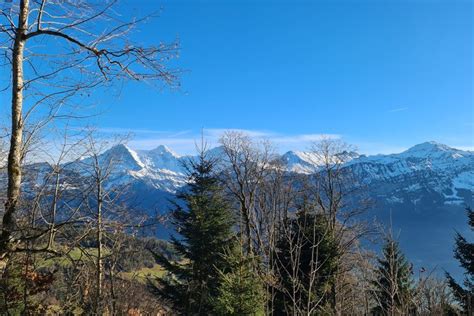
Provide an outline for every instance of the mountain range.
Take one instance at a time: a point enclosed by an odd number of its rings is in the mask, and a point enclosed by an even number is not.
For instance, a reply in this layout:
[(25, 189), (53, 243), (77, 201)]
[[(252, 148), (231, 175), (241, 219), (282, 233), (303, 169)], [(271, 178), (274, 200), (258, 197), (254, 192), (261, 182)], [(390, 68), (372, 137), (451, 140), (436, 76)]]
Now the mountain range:
[[(451, 271), (459, 269), (452, 257), (453, 238), (455, 231), (470, 234), (466, 224), (465, 207), (473, 204), (474, 180), (474, 152), (456, 149), (436, 142), (425, 142), (400, 153), (381, 155), (362, 155), (355, 152), (345, 153), (349, 158), (344, 167), (349, 169), (367, 188), (368, 194), (375, 203), (368, 215), (387, 225), (391, 226), (410, 259), (418, 266), (447, 269)], [(169, 207), (169, 201), (179, 189), (186, 185), (186, 174), (183, 162), (194, 157), (178, 155), (169, 148), (163, 145), (151, 150), (133, 150), (125, 145), (117, 145), (99, 155), (99, 160), (116, 162), (106, 185), (112, 187), (126, 183), (129, 187), (127, 200), (136, 207), (146, 210), (150, 213), (165, 213)], [(289, 151), (279, 157), (286, 165), (288, 172), (308, 174), (317, 172), (319, 165), (317, 157), (312, 152)], [(72, 172), (80, 172), (76, 162), (64, 167)], [(218, 147), (210, 150), (216, 155), (222, 154), (222, 148)], [(36, 164), (46, 171), (49, 167), (44, 164)], [(87, 164), (91, 158), (86, 158), (80, 162)]]
[[(349, 169), (370, 188), (371, 195), (387, 204), (411, 204), (414, 208), (421, 203), (425, 204), (431, 202), (437, 205), (472, 205), (472, 193), (474, 189), (474, 152), (456, 149), (434, 142), (426, 142), (410, 148), (402, 153), (385, 155), (360, 155), (354, 152), (349, 153), (350, 160), (344, 164)], [(113, 179), (111, 185), (116, 181), (122, 183), (126, 182), (147, 187), (151, 190), (159, 190), (174, 193), (186, 183), (186, 177), (183, 163), (193, 156), (179, 156), (169, 148), (163, 145), (151, 150), (141, 150), (135, 151), (124, 145), (118, 145), (101, 154), (102, 159), (111, 159), (116, 161)], [(282, 160), (286, 165), (288, 171), (307, 174), (317, 171), (319, 167), (317, 159), (312, 152), (290, 151), (280, 156)], [(211, 150), (215, 152), (221, 151), (218, 147)]]

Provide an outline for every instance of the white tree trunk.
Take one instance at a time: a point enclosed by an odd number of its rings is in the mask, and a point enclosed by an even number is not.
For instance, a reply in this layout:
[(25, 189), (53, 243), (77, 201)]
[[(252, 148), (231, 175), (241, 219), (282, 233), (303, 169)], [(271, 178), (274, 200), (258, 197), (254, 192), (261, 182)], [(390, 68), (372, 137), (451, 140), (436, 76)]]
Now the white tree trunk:
[(15, 215), (20, 194), (20, 190), (22, 175), (22, 150), (23, 142), (22, 138), (23, 134), (23, 91), (24, 87), (23, 82), (23, 67), (25, 40), (28, 24), (29, 0), (20, 0), (20, 11), (13, 49), (12, 60), (12, 121), (10, 145), (8, 159), (8, 176), (7, 199), (5, 203), (5, 210), (2, 223), (2, 231), (0, 241), (0, 264), (5, 264), (5, 260), (12, 245), (13, 233), (16, 227)]

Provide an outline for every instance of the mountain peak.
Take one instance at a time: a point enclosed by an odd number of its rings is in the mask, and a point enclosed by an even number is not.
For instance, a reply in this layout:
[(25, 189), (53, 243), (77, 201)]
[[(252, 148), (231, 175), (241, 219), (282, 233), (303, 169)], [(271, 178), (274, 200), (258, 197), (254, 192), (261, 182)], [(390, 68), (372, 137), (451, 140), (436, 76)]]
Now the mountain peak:
[(182, 166), (180, 161), (181, 157), (165, 145), (160, 145), (155, 148), (151, 150), (142, 150), (138, 151), (138, 155), (145, 165), (147, 169), (152, 170), (167, 170), (175, 172), (182, 172)]
[(104, 152), (103, 153), (104, 156), (116, 157), (127, 156), (133, 156), (133, 150), (132, 150), (127, 146), (124, 144), (116, 144)]
[(305, 173), (313, 173), (317, 169), (318, 163), (318, 158), (316, 154), (297, 151), (289, 151), (282, 155), (281, 158), (282, 162), (286, 164), (289, 170), (296, 172)]
[(425, 142), (414, 146), (408, 149), (402, 153), (402, 155), (417, 156), (417, 157), (426, 156), (440, 155), (452, 153), (457, 151), (457, 150), (446, 145), (433, 141), (428, 141), (430, 142)]
[(130, 150), (129, 147), (124, 144), (120, 143), (115, 145), (114, 145), (107, 150), (107, 152), (119, 152), (128, 151)]
[(125, 165), (130, 167), (131, 170), (138, 170), (144, 167), (144, 166), (139, 157), (137, 153), (124, 144), (118, 144), (113, 146), (101, 155), (106, 159), (112, 159)]
[(429, 142), (424, 142), (416, 145), (408, 149), (407, 151), (431, 151), (435, 150), (446, 151), (452, 150), (454, 149), (446, 145), (439, 143), (435, 141), (427, 141)]
[(177, 154), (167, 146), (165, 145), (160, 145), (155, 148), (149, 151), (151, 153), (161, 155), (170, 155), (176, 158), (177, 158), (181, 157)]

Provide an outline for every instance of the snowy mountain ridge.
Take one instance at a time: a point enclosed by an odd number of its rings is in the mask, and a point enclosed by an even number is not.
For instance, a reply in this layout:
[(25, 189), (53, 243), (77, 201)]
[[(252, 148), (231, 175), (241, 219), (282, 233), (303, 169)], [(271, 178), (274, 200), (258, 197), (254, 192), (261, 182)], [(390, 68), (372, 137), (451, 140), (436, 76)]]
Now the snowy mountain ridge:
[[(345, 167), (350, 168), (364, 183), (376, 187), (379, 195), (384, 196), (389, 200), (398, 201), (417, 195), (420, 191), (434, 192), (445, 197), (445, 203), (462, 204), (474, 190), (474, 152), (460, 150), (435, 142), (426, 142), (414, 146), (398, 154), (364, 156), (353, 152), (344, 154), (348, 158)], [(186, 183), (184, 163), (193, 156), (179, 156), (169, 148), (163, 145), (151, 150), (133, 150), (124, 145), (118, 145), (109, 149), (101, 155), (101, 159), (108, 159), (117, 161), (112, 182), (140, 181), (149, 186), (172, 194)], [(317, 171), (321, 162), (317, 155), (310, 152), (290, 151), (280, 156), (288, 171), (309, 174)], [(222, 153), (222, 149), (218, 147), (211, 150), (213, 155), (218, 155)]]

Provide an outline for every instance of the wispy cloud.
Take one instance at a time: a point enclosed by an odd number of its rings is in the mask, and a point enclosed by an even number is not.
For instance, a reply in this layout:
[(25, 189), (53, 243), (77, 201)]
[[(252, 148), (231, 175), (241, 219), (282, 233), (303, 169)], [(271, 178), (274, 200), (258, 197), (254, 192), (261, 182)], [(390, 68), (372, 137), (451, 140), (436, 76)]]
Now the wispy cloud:
[(282, 136), (282, 135), (275, 136), (269, 139), (279, 144), (303, 144), (320, 141), (323, 139), (340, 139), (341, 137), (340, 135), (332, 134), (303, 134), (301, 135)]
[(405, 111), (409, 109), (408, 107), (396, 107), (398, 108), (394, 108), (387, 111), (389, 113), (393, 113)]
[(204, 129), (201, 131), (192, 131), (188, 130), (178, 131), (131, 130), (127, 130), (118, 128), (104, 128), (99, 132), (114, 134), (120, 133), (133, 134), (128, 144), (135, 149), (150, 149), (155, 148), (160, 145), (167, 145), (180, 154), (187, 154), (194, 153), (196, 149), (196, 144), (199, 144), (202, 135), (210, 147), (218, 146), (220, 137), (226, 132), (232, 131), (244, 133), (254, 139), (259, 140), (267, 140), (273, 143), (279, 151), (294, 150), (303, 150), (308, 149), (313, 142), (321, 140), (323, 138), (338, 139), (342, 136), (334, 134), (301, 134), (289, 135), (271, 131), (259, 130), (235, 129), (224, 129), (220, 128), (210, 129)]
[[(215, 128), (199, 130), (191, 130), (171, 131), (144, 129), (130, 129), (111, 127), (94, 129), (100, 135), (95, 135), (106, 139), (118, 136), (127, 136), (128, 145), (134, 149), (141, 150), (146, 150), (155, 148), (160, 145), (165, 145), (169, 147), (174, 151), (182, 155), (195, 153), (197, 146), (200, 144), (202, 135), (208, 146), (213, 147), (218, 146), (220, 137), (226, 132), (232, 131), (244, 133), (252, 138), (256, 140), (268, 140), (273, 144), (276, 150), (282, 153), (289, 150), (308, 150), (314, 142), (320, 141), (322, 139), (343, 139), (342, 135), (325, 133), (295, 134), (288, 134), (266, 130), (233, 129)], [(354, 149), (361, 153), (370, 155), (377, 154), (388, 154), (399, 153), (417, 144), (404, 142), (396, 144), (367, 139), (354, 138), (349, 135), (344, 135), (344, 140), (350, 144), (354, 145)], [(436, 140), (446, 145), (462, 150), (474, 151), (474, 147), (471, 141), (455, 138), (444, 138)], [(77, 127), (78, 130), (82, 129)]]
[(243, 133), (253, 138), (265, 138), (269, 137), (274, 134), (273, 132), (258, 130), (235, 129), (232, 128), (228, 129), (224, 129), (218, 128), (212, 129), (204, 129), (204, 134), (206, 137), (213, 138), (220, 138), (224, 133), (229, 132), (238, 132)]
[[(190, 130), (186, 130), (173, 132), (160, 130), (142, 129), (130, 129), (115, 127), (106, 127), (102, 128), (93, 128), (93, 130), (100, 134), (110, 134), (115, 135), (119, 134), (120, 135), (129, 134), (133, 136), (135, 135), (139, 136), (144, 135), (171, 135), (175, 137), (186, 134), (191, 132)], [(80, 130), (84, 129), (81, 127), (77, 127), (74, 129)]]

